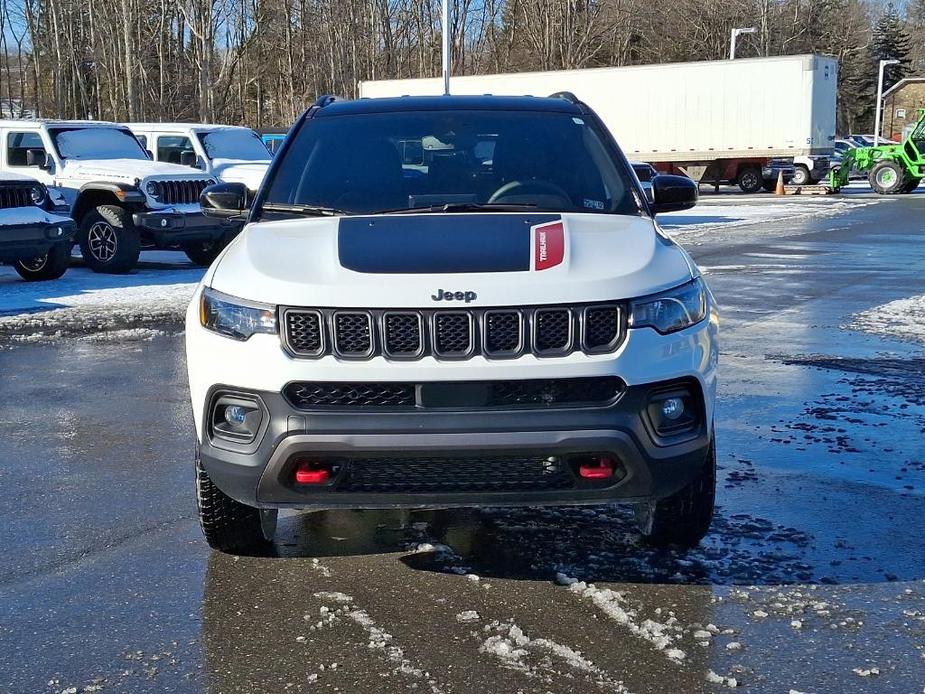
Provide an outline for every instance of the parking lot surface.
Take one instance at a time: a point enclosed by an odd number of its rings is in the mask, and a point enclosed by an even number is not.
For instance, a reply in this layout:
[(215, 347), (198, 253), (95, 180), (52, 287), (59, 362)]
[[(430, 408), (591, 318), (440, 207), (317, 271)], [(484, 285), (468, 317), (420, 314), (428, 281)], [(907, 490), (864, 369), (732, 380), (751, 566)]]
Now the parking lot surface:
[[(695, 217), (665, 221), (703, 269), (722, 308), (722, 377), (717, 416), (719, 466), (718, 510), (711, 533), (699, 549), (685, 553), (648, 550), (633, 530), (628, 509), (611, 507), (427, 512), (334, 512), (284, 516), (270, 556), (230, 556), (208, 551), (195, 520), (191, 427), (182, 344), (169, 304), (103, 328), (124, 331), (111, 340), (75, 313), (57, 335), (36, 306), (7, 311), (7, 340), (0, 354), (0, 486), (0, 692), (32, 694), (39, 692), (516, 692), (923, 692), (925, 674), (925, 336), (915, 320), (898, 331), (897, 303), (925, 294), (925, 193), (888, 200), (853, 195), (831, 214), (790, 213), (767, 200), (768, 214), (744, 213), (738, 197), (702, 206)], [(23, 315), (48, 339), (22, 345)], [(192, 270), (174, 268), (165, 283), (172, 294)]]

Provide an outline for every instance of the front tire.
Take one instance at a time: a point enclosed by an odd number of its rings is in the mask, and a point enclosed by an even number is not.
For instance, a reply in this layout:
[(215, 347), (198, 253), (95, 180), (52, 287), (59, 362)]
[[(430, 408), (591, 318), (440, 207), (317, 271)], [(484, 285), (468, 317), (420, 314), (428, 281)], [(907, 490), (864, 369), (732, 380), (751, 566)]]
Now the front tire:
[(667, 498), (636, 505), (636, 520), (641, 533), (649, 544), (659, 547), (677, 546), (684, 548), (694, 548), (708, 532), (712, 519), (715, 501), (716, 467), (715, 439), (712, 439), (701, 470), (696, 478), (684, 488)]
[(870, 171), (869, 178), (869, 182), (873, 190), (879, 194), (884, 195), (897, 194), (903, 192), (908, 182), (905, 175), (905, 170), (903, 166), (897, 162), (893, 161), (881, 161)]
[(746, 193), (752, 194), (760, 192), (763, 187), (763, 180), (761, 175), (761, 171), (757, 168), (752, 167), (748, 167), (741, 170), (737, 177), (737, 183), (741, 190)]
[(81, 222), (80, 247), (84, 261), (96, 273), (125, 274), (136, 266), (140, 252), (140, 237), (128, 211), (115, 205), (101, 205), (86, 214)]
[(262, 513), (259, 509), (242, 504), (223, 493), (212, 481), (203, 467), (197, 453), (196, 467), (197, 504), (200, 526), (207, 542), (211, 548), (224, 552), (247, 552), (261, 549), (267, 545), (266, 529), (270, 535), (275, 530), (276, 510)]
[(794, 169), (793, 176), (791, 182), (794, 185), (808, 185), (811, 181), (810, 173), (807, 167), (798, 164)]
[(71, 242), (55, 244), (46, 255), (28, 260), (19, 260), (13, 265), (16, 271), (25, 281), (44, 281), (58, 279), (65, 273), (69, 266), (71, 254)]
[(221, 239), (215, 239), (217, 240), (192, 243), (184, 246), (184, 251), (187, 256), (193, 263), (202, 267), (209, 267), (222, 251), (225, 245)]

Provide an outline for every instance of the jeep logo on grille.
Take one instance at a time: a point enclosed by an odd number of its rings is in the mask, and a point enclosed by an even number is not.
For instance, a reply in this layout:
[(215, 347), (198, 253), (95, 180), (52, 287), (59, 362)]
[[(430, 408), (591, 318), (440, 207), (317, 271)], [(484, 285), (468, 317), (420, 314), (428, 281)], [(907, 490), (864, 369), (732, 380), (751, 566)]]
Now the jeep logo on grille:
[(438, 289), (437, 293), (431, 296), (433, 301), (464, 301), (465, 303), (469, 303), (477, 298), (477, 294), (473, 291), (449, 291), (441, 289)]

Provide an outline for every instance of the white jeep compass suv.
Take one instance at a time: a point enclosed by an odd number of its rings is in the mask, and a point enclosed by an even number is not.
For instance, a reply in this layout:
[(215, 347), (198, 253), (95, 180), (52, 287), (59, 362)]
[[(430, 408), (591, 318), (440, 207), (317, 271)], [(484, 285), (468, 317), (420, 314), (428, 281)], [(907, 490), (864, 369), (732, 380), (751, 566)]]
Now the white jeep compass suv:
[(684, 177), (655, 176), (649, 203), (626, 159), (595, 113), (568, 94), (553, 97), (411, 97), (349, 101), (322, 99), (301, 117), (277, 155), (254, 201), (243, 184), (217, 184), (201, 195), (205, 214), (249, 221), (241, 235), (225, 249), (204, 277), (187, 314), (187, 362), (197, 437), (198, 502), (202, 528), (211, 547), (226, 550), (248, 549), (273, 537), (278, 509), (387, 508), (634, 503), (641, 532), (658, 544), (695, 545), (709, 528), (714, 503), (715, 459), (713, 419), (718, 347), (715, 303), (691, 258), (657, 227), (655, 213), (690, 208), (697, 199), (696, 185)]

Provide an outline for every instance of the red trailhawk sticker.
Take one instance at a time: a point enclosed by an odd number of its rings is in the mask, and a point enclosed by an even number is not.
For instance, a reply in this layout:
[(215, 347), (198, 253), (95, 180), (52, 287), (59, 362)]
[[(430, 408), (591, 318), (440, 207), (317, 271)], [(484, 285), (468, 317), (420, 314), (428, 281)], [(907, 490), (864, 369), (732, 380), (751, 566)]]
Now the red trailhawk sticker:
[(533, 241), (533, 269), (537, 271), (545, 270), (563, 263), (565, 250), (565, 240), (564, 225), (561, 220), (532, 227)]

